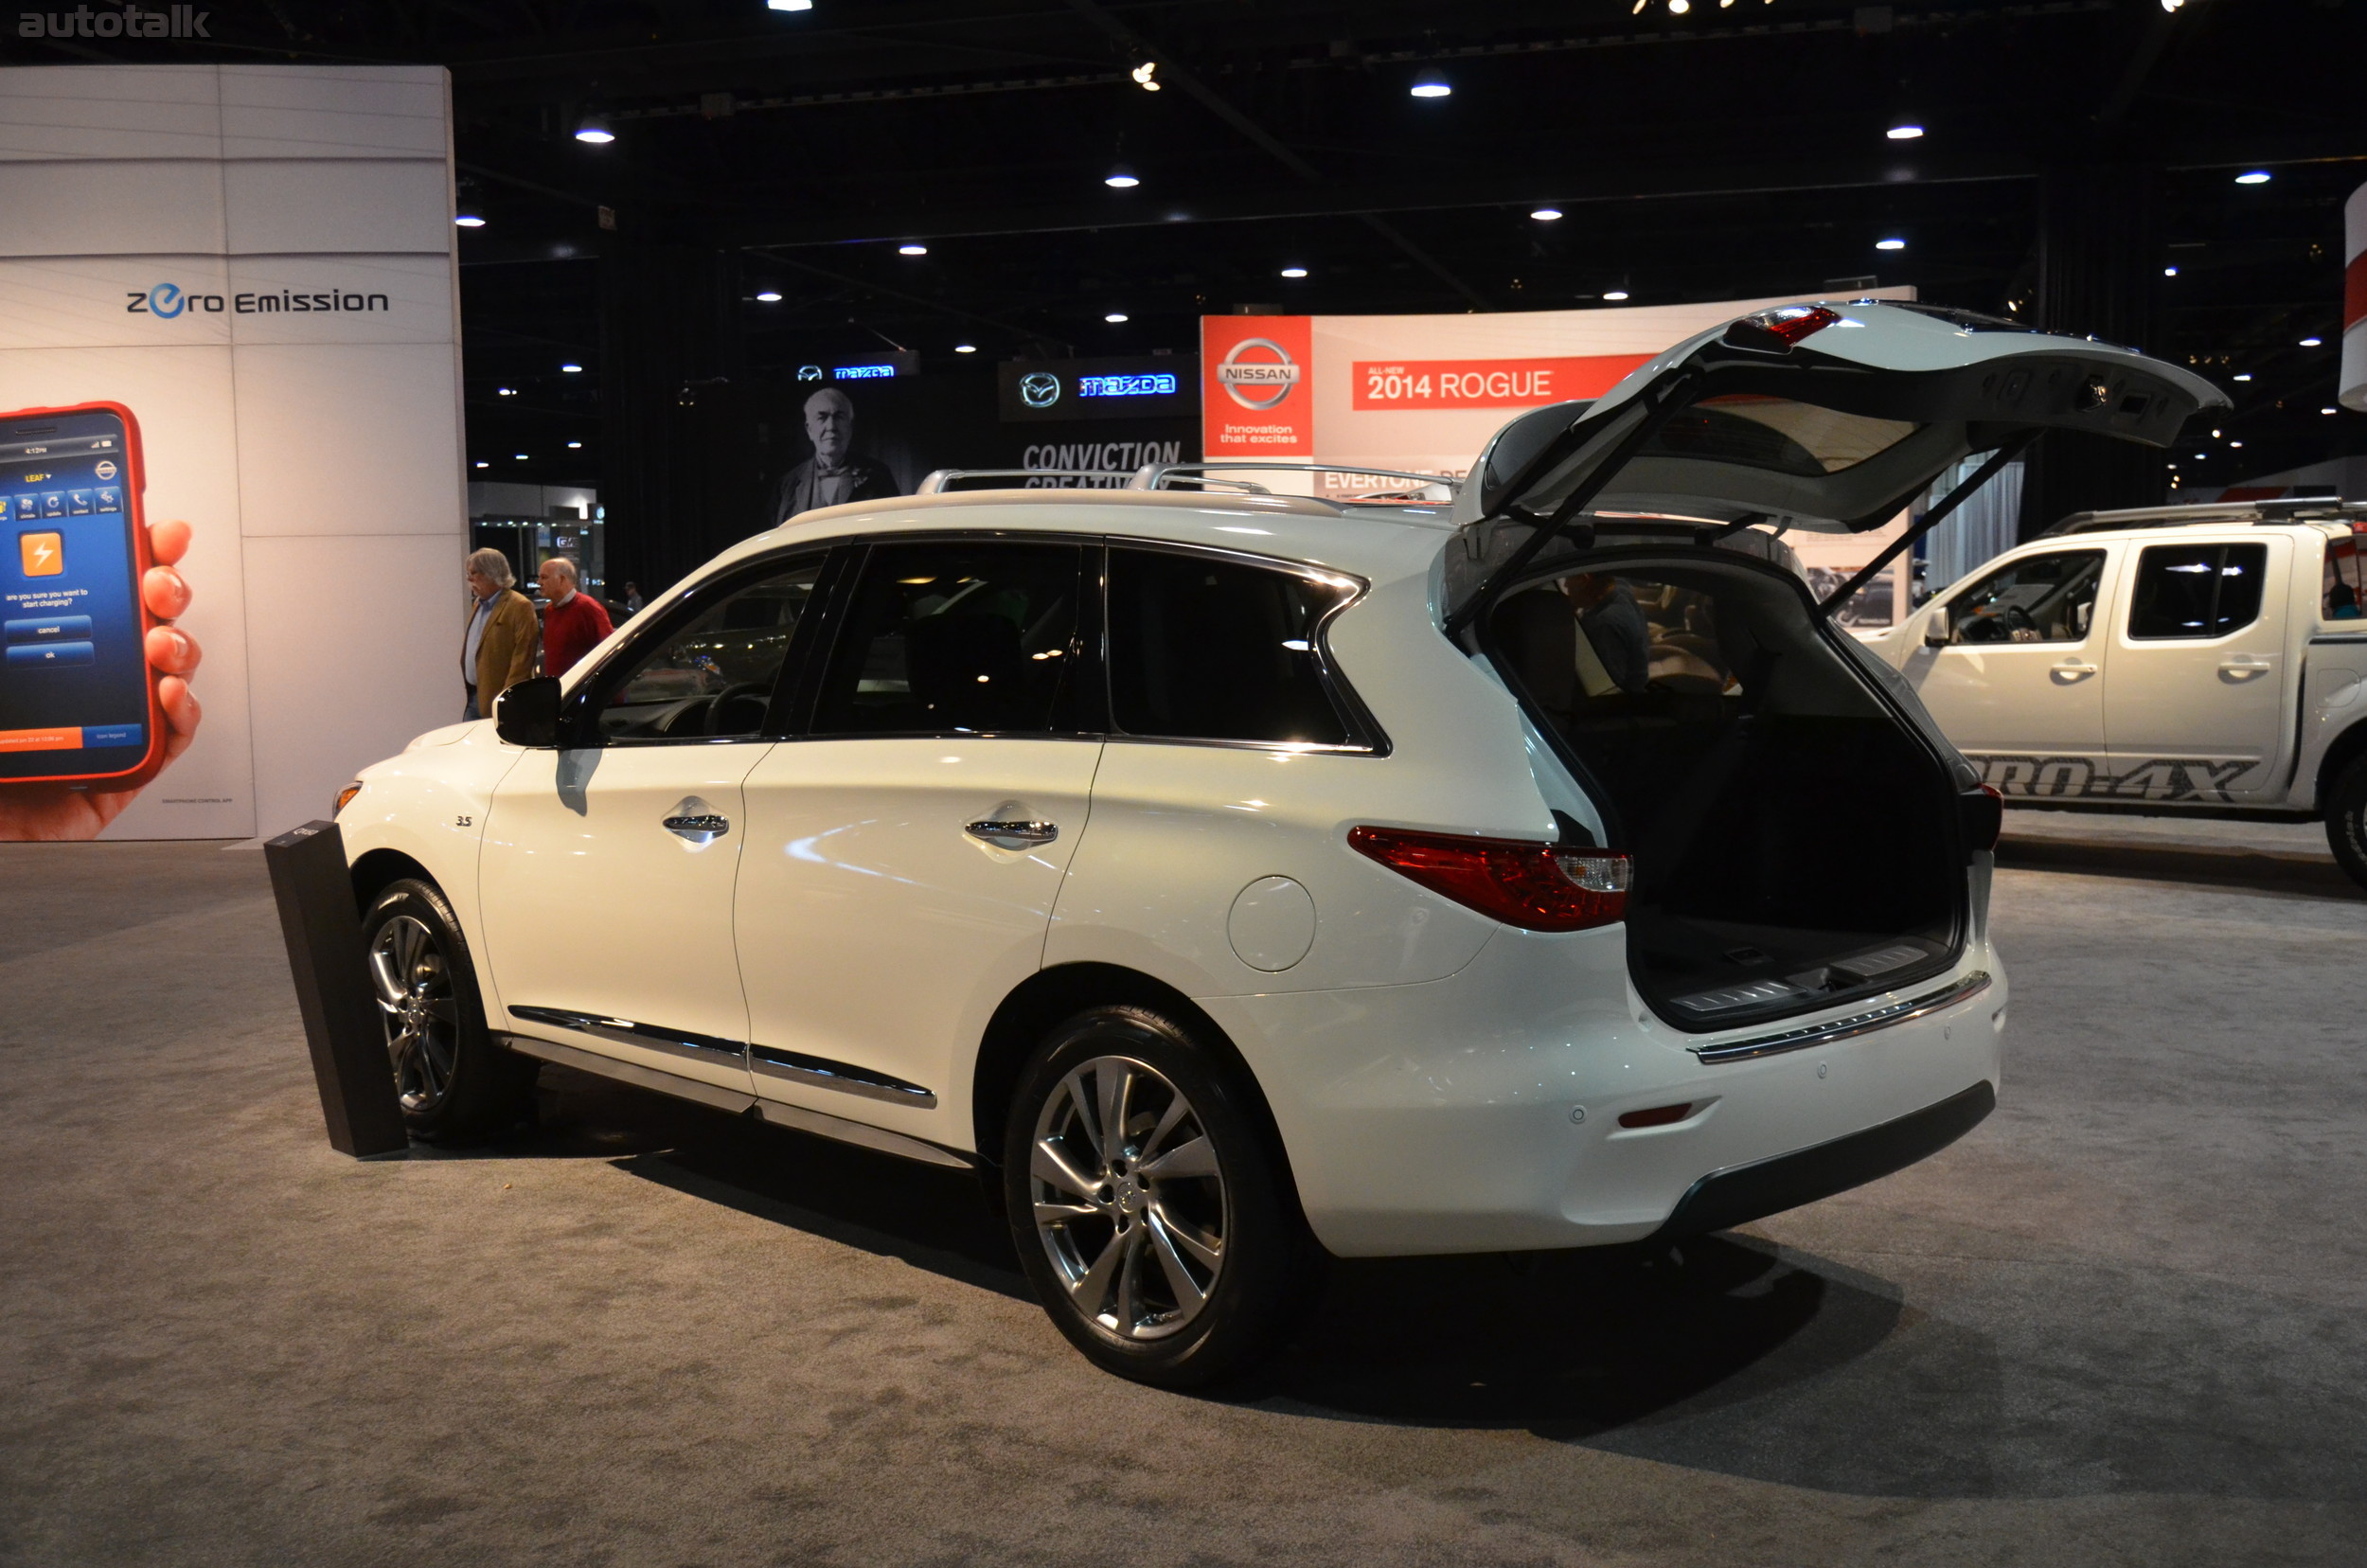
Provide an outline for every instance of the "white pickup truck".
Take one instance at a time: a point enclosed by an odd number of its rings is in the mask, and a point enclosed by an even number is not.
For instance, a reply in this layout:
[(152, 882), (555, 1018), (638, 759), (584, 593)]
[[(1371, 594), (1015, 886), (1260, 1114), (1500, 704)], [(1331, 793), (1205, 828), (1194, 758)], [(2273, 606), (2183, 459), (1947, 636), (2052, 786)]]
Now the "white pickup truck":
[(2367, 886), (2367, 583), (2361, 577), (2367, 505), (2286, 501), (2081, 513), (1993, 560), (1867, 644), (1913, 685), (1940, 726), (2008, 802), (2161, 813), (2194, 811), (2324, 820), (2337, 861)]

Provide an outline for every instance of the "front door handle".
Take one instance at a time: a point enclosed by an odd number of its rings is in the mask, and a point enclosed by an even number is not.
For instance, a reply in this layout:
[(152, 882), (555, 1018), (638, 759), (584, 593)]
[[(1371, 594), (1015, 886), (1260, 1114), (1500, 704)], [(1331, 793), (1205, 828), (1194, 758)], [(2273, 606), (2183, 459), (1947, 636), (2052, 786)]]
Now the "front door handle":
[(2256, 655), (2243, 655), (2239, 654), (2221, 661), (2218, 668), (2224, 673), (2242, 680), (2268, 673), (2272, 668), (2271, 662)]
[(2073, 661), (2062, 661), (2051, 667), (2051, 673), (2058, 680), (2067, 682), (2084, 679), (2097, 672), (2098, 668), (2095, 664)]
[(729, 831), (728, 819), (720, 814), (709, 813), (669, 815), (662, 819), (662, 828), (696, 844), (707, 844)]
[(970, 836), (997, 847), (1019, 850), (1049, 844), (1057, 839), (1059, 831), (1056, 824), (1039, 820), (990, 819), (978, 820), (965, 825), (964, 831)]

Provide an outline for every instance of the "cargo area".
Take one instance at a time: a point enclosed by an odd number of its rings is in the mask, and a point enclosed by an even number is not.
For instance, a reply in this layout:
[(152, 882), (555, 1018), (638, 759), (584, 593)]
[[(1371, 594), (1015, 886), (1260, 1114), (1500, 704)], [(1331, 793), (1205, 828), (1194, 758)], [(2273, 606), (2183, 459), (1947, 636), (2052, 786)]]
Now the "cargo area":
[(1960, 947), (1968, 895), (1955, 790), (1943, 754), (1878, 695), (1869, 673), (1821, 631), (1799, 590), (1775, 569), (1619, 553), (1508, 593), (1490, 615), (1485, 646), (1539, 728), (1560, 742), (1564, 760), (1601, 809), (1610, 843), (1635, 862), (1627, 919), (1633, 979), (1654, 1008), (1679, 1026), (1709, 1031), (1784, 1016), (1910, 984), (1946, 969)]

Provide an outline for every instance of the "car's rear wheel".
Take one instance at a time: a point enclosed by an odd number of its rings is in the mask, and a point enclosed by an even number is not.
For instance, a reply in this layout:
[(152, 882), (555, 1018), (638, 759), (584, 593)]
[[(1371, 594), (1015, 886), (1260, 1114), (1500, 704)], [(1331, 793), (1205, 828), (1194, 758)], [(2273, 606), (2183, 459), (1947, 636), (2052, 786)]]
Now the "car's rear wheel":
[(532, 1092), (539, 1062), (497, 1046), (487, 1029), (465, 938), (446, 900), (431, 882), (408, 878), (390, 884), (373, 899), (364, 919), (365, 951), (371, 988), (380, 1011), (397, 1092), (409, 1132), (430, 1142), (478, 1136), (502, 1129), (519, 1116)]
[(2338, 776), (2323, 805), (2326, 829), (2333, 854), (2346, 874), (2362, 886), (2367, 886), (2367, 755), (2353, 759)]
[(1006, 1123), (1004, 1190), (1016, 1247), (1046, 1310), (1062, 1332), (1095, 1363), (1126, 1378), (1165, 1387), (1200, 1386), (1243, 1369), (1273, 1348), (1288, 1329), (1320, 1261), (1256, 1109), (1219, 1060), (1177, 1020), (1136, 1007), (1103, 1007), (1079, 1014), (1051, 1032), (1023, 1071)]

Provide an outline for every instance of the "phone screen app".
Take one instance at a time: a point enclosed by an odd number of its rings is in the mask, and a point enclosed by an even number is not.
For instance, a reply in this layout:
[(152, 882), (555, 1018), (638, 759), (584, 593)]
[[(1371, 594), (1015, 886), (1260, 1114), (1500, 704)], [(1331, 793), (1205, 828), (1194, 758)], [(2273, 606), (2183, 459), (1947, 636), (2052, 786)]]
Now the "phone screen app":
[(124, 504), (128, 436), (117, 415), (96, 410), (0, 420), (0, 513), (15, 547), (0, 537), (0, 779), (107, 774), (132, 768), (145, 754), (149, 680), (141, 636), (133, 519)]

